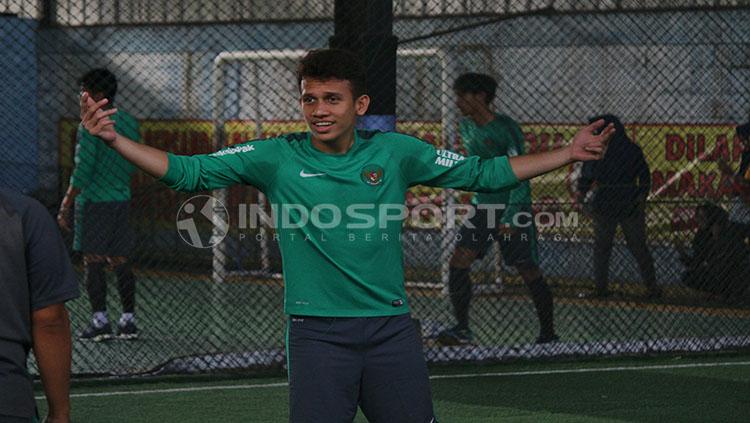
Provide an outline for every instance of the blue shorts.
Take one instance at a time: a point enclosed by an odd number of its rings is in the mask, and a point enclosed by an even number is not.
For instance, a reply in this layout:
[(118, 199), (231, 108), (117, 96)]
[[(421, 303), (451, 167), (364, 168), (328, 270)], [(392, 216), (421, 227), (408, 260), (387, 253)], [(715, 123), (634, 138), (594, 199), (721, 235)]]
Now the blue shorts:
[(289, 316), (287, 328), (287, 360), (289, 375), (290, 423), (312, 422), (351, 423), (359, 405), (368, 421), (396, 423), (426, 423), (435, 421), (432, 403), (428, 372), (423, 353), (422, 344), (410, 315), (405, 315), (364, 318), (345, 318)]

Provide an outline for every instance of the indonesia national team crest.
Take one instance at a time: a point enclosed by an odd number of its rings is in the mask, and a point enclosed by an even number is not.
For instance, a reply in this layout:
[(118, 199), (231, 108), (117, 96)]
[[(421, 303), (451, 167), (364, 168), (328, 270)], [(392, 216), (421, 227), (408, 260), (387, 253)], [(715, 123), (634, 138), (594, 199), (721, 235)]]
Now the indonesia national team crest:
[(384, 173), (383, 168), (377, 165), (371, 164), (364, 167), (361, 172), (361, 179), (366, 183), (370, 185), (375, 186), (379, 185), (382, 181)]

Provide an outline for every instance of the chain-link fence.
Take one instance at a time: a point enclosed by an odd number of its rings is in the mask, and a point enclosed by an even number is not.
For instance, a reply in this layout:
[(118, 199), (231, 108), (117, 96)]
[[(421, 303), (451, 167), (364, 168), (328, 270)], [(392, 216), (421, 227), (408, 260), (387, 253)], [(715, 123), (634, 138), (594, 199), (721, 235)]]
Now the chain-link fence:
[[(596, 241), (604, 245), (616, 219), (604, 217), (591, 196), (576, 200), (588, 171), (577, 164), (534, 179), (531, 184), (539, 267), (554, 297), (554, 324), (558, 342), (538, 344), (540, 302), (526, 271), (495, 243), (471, 267), (473, 297), (469, 314), (474, 337), (470, 345), (444, 346), (437, 335), (454, 324), (449, 289), (450, 265), (461, 228), (446, 217), (451, 206), (471, 204), (473, 194), (415, 186), (405, 195), (408, 212), (402, 239), (408, 299), (424, 336), (428, 361), (481, 360), (746, 348), (750, 345), (749, 264), (746, 226), (749, 222), (746, 168), (750, 155), (734, 128), (750, 115), (750, 34), (746, 30), (750, 15), (747, 2), (549, 1), (423, 1), (394, 1), (393, 35), (398, 36), (396, 128), (449, 151), (466, 152), (458, 130), (460, 115), (452, 89), (455, 78), (466, 71), (490, 74), (499, 83), (493, 108), (520, 123), (526, 152), (541, 152), (564, 144), (591, 116), (612, 112), (624, 122), (626, 135), (644, 151), (651, 186), (644, 207), (622, 219), (609, 259), (607, 290), (596, 290)], [(134, 272), (137, 340), (96, 342), (76, 339), (92, 322), (92, 302), (105, 303), (113, 327), (132, 297), (131, 283), (120, 261), (91, 266), (101, 255), (73, 253), (84, 296), (70, 304), (75, 333), (73, 369), (76, 374), (132, 374), (154, 371), (206, 371), (283, 365), (284, 349), (283, 279), (280, 253), (272, 228), (247, 224), (270, 209), (264, 196), (251, 186), (194, 194), (176, 193), (125, 163), (95, 140), (79, 133), (77, 104), (82, 83), (106, 92), (110, 84), (81, 79), (90, 69), (107, 68), (117, 79), (118, 130), (151, 145), (177, 154), (205, 153), (253, 139), (306, 130), (299, 109), (295, 64), (306, 49), (325, 47), (334, 32), (333, 1), (232, 2), (44, 1), (7, 0), (0, 3), (9, 14), (0, 16), (1, 62), (0, 108), (4, 115), (0, 184), (32, 193), (56, 213), (64, 197), (78, 194), (75, 210), (69, 214), (68, 241), (96, 243), (108, 257), (128, 257)], [(639, 212), (645, 222), (647, 250), (638, 247), (637, 223)], [(91, 280), (107, 280), (107, 295), (91, 289)], [(650, 256), (657, 289), (648, 289)], [(101, 204), (129, 205), (112, 209)], [(628, 204), (608, 205), (623, 210)]]

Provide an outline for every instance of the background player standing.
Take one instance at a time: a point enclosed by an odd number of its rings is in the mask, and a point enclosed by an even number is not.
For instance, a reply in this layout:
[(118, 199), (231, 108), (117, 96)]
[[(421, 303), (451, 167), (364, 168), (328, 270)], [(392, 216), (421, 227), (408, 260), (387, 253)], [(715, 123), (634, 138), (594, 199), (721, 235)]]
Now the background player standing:
[[(132, 339), (137, 337), (135, 318), (135, 278), (128, 257), (134, 245), (134, 234), (128, 222), (129, 206), (131, 195), (130, 187), (134, 166), (103, 144), (80, 125), (78, 129), (74, 169), (69, 186), (59, 210), (58, 222), (63, 229), (70, 230), (70, 214), (75, 203), (74, 223), (74, 250), (82, 252), (85, 270), (85, 284), (92, 308), (93, 317), (90, 325), (79, 334), (81, 339), (98, 341), (110, 339), (114, 332), (107, 316), (105, 266), (113, 269), (117, 279), (122, 307), (122, 314), (117, 324), (117, 336), (124, 339)], [(108, 99), (108, 107), (113, 105), (117, 89), (117, 80), (111, 72), (105, 69), (93, 69), (80, 78), (79, 83), (81, 90), (97, 100)], [(112, 117), (116, 131), (135, 141), (140, 140), (138, 123), (132, 116), (123, 111), (117, 111)]]
[[(540, 324), (540, 330), (536, 342), (545, 343), (557, 340), (554, 330), (553, 317), (553, 297), (539, 267), (536, 230), (531, 208), (531, 189), (528, 181), (522, 181), (513, 189), (499, 192), (487, 193), (477, 193), (472, 200), (473, 205), (484, 205), (495, 210), (493, 217), (487, 208), (475, 207), (475, 215), (461, 228), (459, 240), (450, 261), (449, 278), (449, 293), (457, 325), (439, 334), (438, 341), (449, 346), (472, 343), (473, 335), (469, 325), (469, 312), (472, 293), (470, 270), (473, 261), (482, 258), (492, 245), (493, 239), (498, 241), (505, 263), (516, 268), (530, 292)], [(524, 154), (523, 135), (518, 124), (509, 116), (493, 112), (490, 106), (496, 94), (497, 83), (491, 76), (477, 73), (466, 73), (458, 77), (453, 86), (456, 97), (456, 103), (463, 117), (459, 123), (460, 134), (468, 154), (486, 159), (502, 156), (512, 157)]]

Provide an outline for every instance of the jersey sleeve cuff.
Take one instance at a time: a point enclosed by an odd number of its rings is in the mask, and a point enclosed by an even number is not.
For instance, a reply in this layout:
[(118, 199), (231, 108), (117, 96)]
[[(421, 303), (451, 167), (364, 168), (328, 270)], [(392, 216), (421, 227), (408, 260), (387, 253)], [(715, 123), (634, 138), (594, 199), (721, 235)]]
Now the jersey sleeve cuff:
[(167, 152), (168, 162), (168, 166), (167, 171), (165, 175), (158, 179), (158, 181), (165, 184), (169, 186), (173, 186), (180, 178), (180, 173), (176, 158), (174, 154)]

